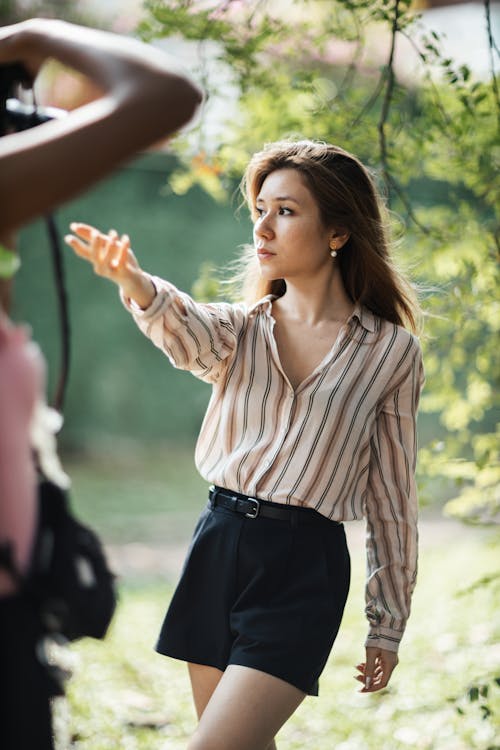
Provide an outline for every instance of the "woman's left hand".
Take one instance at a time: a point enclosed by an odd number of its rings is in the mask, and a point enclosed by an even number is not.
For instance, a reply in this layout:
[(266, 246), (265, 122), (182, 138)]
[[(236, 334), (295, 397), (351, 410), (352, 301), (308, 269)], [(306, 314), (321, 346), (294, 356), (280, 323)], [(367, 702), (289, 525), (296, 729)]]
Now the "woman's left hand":
[(398, 663), (398, 657), (397, 653), (384, 649), (373, 647), (366, 647), (366, 662), (360, 664), (356, 666), (359, 674), (355, 676), (355, 679), (362, 683), (363, 687), (361, 693), (375, 692), (386, 687), (394, 670)]

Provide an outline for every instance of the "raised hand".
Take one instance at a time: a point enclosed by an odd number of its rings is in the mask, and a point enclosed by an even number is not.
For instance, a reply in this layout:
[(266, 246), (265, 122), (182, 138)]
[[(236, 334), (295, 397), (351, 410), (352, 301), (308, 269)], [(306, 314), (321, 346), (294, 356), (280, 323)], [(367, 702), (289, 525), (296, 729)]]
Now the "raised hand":
[(130, 246), (130, 240), (127, 234), (119, 236), (117, 232), (113, 229), (106, 234), (87, 224), (79, 223), (73, 223), (69, 226), (74, 234), (65, 236), (65, 242), (81, 257), (91, 263), (96, 274), (109, 279), (120, 286), (125, 296), (134, 300), (140, 307), (145, 308), (149, 306), (154, 298), (156, 293), (152, 283), (142, 270)]
[(67, 235), (64, 240), (78, 255), (91, 263), (96, 274), (110, 279), (119, 285), (128, 280), (130, 276), (134, 276), (140, 269), (136, 259), (130, 247), (130, 240), (128, 235), (119, 236), (116, 230), (112, 229), (106, 235), (90, 225), (79, 223), (71, 223), (70, 228), (75, 235)]

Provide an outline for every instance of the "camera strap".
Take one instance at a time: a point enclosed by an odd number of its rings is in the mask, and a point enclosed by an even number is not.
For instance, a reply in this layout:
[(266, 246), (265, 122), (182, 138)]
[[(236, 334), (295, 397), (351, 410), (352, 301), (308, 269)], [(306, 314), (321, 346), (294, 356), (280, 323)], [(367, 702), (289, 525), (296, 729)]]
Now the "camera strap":
[(59, 321), (61, 360), (58, 379), (52, 402), (53, 407), (62, 413), (69, 373), (71, 346), (71, 334), (69, 317), (68, 298), (65, 277), (64, 257), (54, 217), (51, 213), (45, 217), (46, 224), (50, 242), (51, 254), (55, 288), (57, 301)]

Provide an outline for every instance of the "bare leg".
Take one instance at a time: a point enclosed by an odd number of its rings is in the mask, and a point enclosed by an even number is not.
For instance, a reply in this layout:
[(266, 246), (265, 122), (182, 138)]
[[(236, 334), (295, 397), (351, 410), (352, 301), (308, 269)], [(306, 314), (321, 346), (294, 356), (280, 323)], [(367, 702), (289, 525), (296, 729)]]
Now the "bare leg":
[(188, 746), (189, 750), (275, 750), (274, 737), (281, 727), (297, 708), (305, 697), (304, 693), (284, 681), (263, 672), (242, 666), (230, 665), (223, 674), (218, 670), (197, 665), (189, 665), (190, 673), (197, 712), (201, 708), (199, 725)]
[(204, 665), (188, 663), (188, 667), (191, 684), (192, 693), (198, 719), (199, 721), (212, 695), (224, 673), (216, 668)]
[[(224, 673), (216, 668), (204, 665), (188, 663), (188, 669), (190, 678), (193, 698), (198, 719), (199, 721), (212, 695)], [(278, 750), (274, 739), (265, 750)]]

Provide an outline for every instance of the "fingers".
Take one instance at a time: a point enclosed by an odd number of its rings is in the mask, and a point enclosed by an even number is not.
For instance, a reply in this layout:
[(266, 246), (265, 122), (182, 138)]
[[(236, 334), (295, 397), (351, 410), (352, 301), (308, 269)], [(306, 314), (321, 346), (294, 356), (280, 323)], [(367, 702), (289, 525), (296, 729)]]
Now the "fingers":
[[(86, 249), (86, 243), (91, 244), (93, 240), (97, 242), (101, 237), (103, 241), (112, 233), (116, 236), (118, 236), (114, 229), (110, 231), (109, 235), (106, 235), (102, 233), (96, 228), (89, 224), (78, 222), (71, 222), (70, 227), (71, 231), (76, 235), (76, 239), (80, 243), (73, 248), (78, 252), (75, 247)], [(69, 245), (73, 247), (73, 244), (68, 240), (75, 239), (72, 235), (66, 235), (65, 240)], [(89, 254), (81, 256), (90, 259)]]
[(65, 235), (65, 241), (79, 256), (92, 263), (94, 270), (97, 274), (117, 281), (131, 270), (137, 267), (137, 262), (130, 247), (130, 238), (125, 234), (120, 237), (114, 228), (105, 235), (90, 225), (79, 223), (72, 223), (70, 227), (75, 235)]
[(367, 659), (365, 663), (358, 664), (356, 667), (359, 673), (355, 677), (363, 686), (360, 692), (365, 693), (378, 691), (386, 687), (398, 662), (398, 658), (396, 653), (384, 649), (372, 648), (366, 648)]
[(126, 270), (130, 240), (125, 234), (120, 238), (115, 230), (111, 230), (101, 250), (100, 258), (101, 264), (113, 273), (121, 272)]
[(93, 260), (94, 271), (98, 274), (104, 276), (111, 276), (116, 269), (116, 262), (113, 267), (113, 264), (119, 251), (117, 243), (118, 236), (116, 230), (111, 230), (108, 235), (104, 235), (94, 229), (91, 234), (89, 246), (91, 255)]
[(377, 661), (378, 656), (374, 649), (367, 649), (367, 658), (364, 673), (364, 691), (370, 691), (374, 684), (375, 674), (376, 667), (380, 668), (380, 665)]
[(107, 236), (100, 235), (92, 236), (91, 243), (91, 249), (94, 259), (94, 268), (98, 274), (112, 278), (121, 276), (128, 272), (128, 263), (131, 252), (130, 249), (130, 241), (127, 235), (124, 235), (120, 238), (115, 230), (111, 230)]
[(79, 222), (72, 222), (70, 225), (70, 230), (80, 238), (86, 241), (90, 241), (93, 232), (99, 232), (96, 228), (91, 225)]
[(65, 243), (69, 245), (75, 252), (79, 256), (87, 260), (92, 261), (92, 257), (86, 244), (82, 242), (77, 238), (72, 235), (66, 235), (64, 238)]
[(94, 270), (98, 272), (104, 263), (106, 258), (107, 251), (109, 247), (109, 236), (101, 233), (97, 230), (93, 228), (88, 242), (89, 254), (94, 266)]
[(115, 236), (113, 247), (111, 248), (112, 256), (110, 259), (110, 266), (116, 270), (124, 270), (129, 259), (130, 247), (130, 240), (128, 235), (123, 235), (118, 241), (118, 235)]

